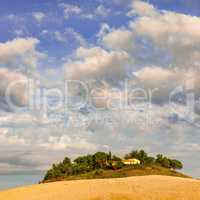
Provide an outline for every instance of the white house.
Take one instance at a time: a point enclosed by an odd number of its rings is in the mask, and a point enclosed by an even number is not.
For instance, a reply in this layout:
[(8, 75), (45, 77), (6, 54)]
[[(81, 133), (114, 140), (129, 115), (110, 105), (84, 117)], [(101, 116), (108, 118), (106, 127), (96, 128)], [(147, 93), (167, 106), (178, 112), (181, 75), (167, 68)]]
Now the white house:
[(126, 165), (136, 165), (141, 163), (140, 160), (133, 158), (131, 159), (127, 159), (123, 160), (123, 163)]

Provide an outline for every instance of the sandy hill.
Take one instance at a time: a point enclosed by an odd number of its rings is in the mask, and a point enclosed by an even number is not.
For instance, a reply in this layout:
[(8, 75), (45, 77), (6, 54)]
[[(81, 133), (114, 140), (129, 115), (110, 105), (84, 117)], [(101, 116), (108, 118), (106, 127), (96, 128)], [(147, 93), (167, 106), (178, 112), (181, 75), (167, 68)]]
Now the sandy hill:
[(111, 179), (82, 180), (78, 181), (65, 181), (50, 183), (35, 185), (26, 187), (18, 188), (11, 190), (0, 192), (0, 199), (3, 200), (66, 200), (200, 200), (200, 181), (192, 179), (175, 177), (165, 176), (157, 176), (141, 176), (125, 178)]

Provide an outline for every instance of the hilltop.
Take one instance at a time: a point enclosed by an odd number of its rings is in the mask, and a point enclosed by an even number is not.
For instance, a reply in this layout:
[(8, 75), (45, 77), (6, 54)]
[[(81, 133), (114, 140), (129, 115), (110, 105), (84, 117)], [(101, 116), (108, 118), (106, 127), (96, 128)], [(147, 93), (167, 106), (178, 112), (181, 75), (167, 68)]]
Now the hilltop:
[(42, 181), (43, 183), (56, 181), (67, 180), (93, 179), (108, 178), (119, 178), (133, 176), (156, 175), (174, 176), (188, 178), (188, 176), (176, 171), (178, 169), (182, 169), (183, 165), (180, 161), (175, 159), (171, 159), (161, 154), (156, 155), (156, 157), (150, 157), (143, 149), (138, 151), (133, 151), (125, 155), (124, 158), (117, 157), (116, 155), (112, 155), (112, 153), (98, 152), (92, 155), (81, 156), (77, 158), (72, 162), (70, 158), (65, 157), (63, 161), (57, 164), (53, 164), (51, 168), (47, 171)]

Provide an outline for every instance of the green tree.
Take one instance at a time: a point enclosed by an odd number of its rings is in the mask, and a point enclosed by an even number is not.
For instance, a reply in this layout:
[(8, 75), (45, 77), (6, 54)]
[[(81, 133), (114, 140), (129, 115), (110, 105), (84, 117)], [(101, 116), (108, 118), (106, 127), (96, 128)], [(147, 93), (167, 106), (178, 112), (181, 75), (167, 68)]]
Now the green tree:
[(162, 161), (161, 165), (166, 168), (170, 168), (170, 160), (166, 157), (165, 156), (162, 160)]
[(158, 154), (157, 156), (156, 154), (156, 163), (158, 164), (162, 164), (163, 156), (162, 154)]
[(71, 161), (70, 158), (66, 157), (65, 157), (63, 161), (63, 164), (66, 165), (71, 165)]
[(99, 168), (103, 169), (106, 168), (106, 167), (108, 163), (108, 154), (104, 152), (98, 152), (93, 155), (93, 156), (95, 164), (95, 168)]
[(125, 155), (125, 159), (135, 158), (139, 160), (140, 160), (141, 164), (145, 165), (144, 164), (146, 163), (148, 156), (148, 155), (142, 148), (140, 151), (134, 150), (129, 153), (130, 154)]
[(123, 160), (119, 157), (115, 155), (113, 155), (112, 160), (113, 161), (121, 161)]
[(145, 163), (150, 165), (155, 163), (155, 158), (153, 157), (147, 157)]
[(182, 169), (183, 168), (183, 164), (178, 160), (175, 159), (171, 160), (170, 161), (170, 167), (174, 169)]
[(132, 151), (128, 154), (125, 155), (125, 159), (136, 158), (137, 158), (138, 154), (138, 151), (134, 150)]
[(55, 178), (54, 174), (52, 169), (51, 169), (47, 171), (44, 177), (44, 180), (50, 180), (54, 178)]
[(146, 161), (148, 157), (148, 155), (143, 149), (139, 151), (138, 154), (136, 158), (140, 160), (142, 162), (140, 163), (144, 165), (145, 163), (146, 165)]
[(94, 162), (93, 157), (92, 155), (88, 155), (86, 156), (82, 156), (75, 159), (74, 162), (78, 167), (79, 169), (79, 171), (83, 172), (92, 171), (90, 170), (94, 169)]

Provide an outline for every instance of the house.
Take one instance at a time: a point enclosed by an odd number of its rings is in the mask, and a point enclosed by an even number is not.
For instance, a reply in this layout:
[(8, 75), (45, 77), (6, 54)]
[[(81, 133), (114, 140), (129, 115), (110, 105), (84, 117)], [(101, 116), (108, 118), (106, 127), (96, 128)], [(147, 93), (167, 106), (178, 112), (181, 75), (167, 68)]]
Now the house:
[(126, 165), (136, 165), (140, 164), (140, 160), (133, 158), (131, 159), (127, 159), (123, 160), (123, 163)]

